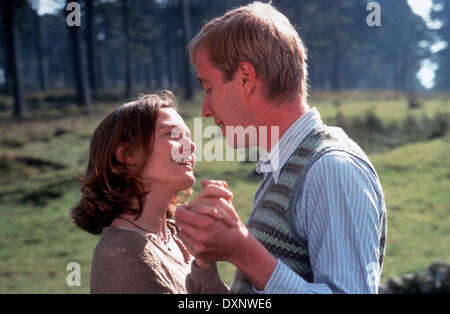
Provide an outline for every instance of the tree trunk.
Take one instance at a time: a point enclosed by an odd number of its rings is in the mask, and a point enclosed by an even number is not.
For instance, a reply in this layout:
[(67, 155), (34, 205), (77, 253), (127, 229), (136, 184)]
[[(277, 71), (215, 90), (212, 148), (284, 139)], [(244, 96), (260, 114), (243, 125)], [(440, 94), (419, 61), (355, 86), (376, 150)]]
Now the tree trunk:
[(177, 70), (176, 72), (177, 66), (177, 53), (176, 36), (175, 32), (172, 28), (172, 30), (170, 33), (170, 40), (169, 61), (171, 66), (170, 67), (170, 73), (172, 88), (178, 88), (179, 86), (177, 79)]
[(169, 88), (173, 88), (174, 86), (173, 82), (172, 69), (172, 59), (171, 61), (172, 48), (170, 38), (171, 40), (171, 30), (168, 25), (165, 32), (166, 36), (165, 43), (165, 48), (166, 54), (165, 52), (166, 70), (168, 80), (168, 84)]
[(341, 87), (340, 76), (340, 69), (341, 63), (340, 65), (341, 60), (340, 55), (338, 51), (338, 49), (336, 49), (333, 54), (332, 66), (331, 81), (331, 86), (333, 91), (340, 91)]
[(145, 89), (150, 90), (152, 86), (151, 81), (151, 72), (150, 65), (148, 62), (147, 65), (146, 63), (143, 69), (144, 71)]
[(152, 42), (150, 47), (151, 57), (153, 72), (156, 84), (156, 88), (158, 89), (162, 87), (162, 73), (160, 64), (159, 60), (159, 56), (157, 52), (157, 45), (153, 43)]
[(38, 72), (40, 89), (44, 92), (47, 88), (47, 81), (44, 64), (44, 50), (42, 42), (42, 29), (41, 20), (37, 12), (35, 12), (35, 16), (36, 40), (36, 46), (35, 46), (38, 64)]
[[(4, 66), (3, 71), (4, 69), (4, 80), (5, 78), (4, 87), (4, 91), (5, 95), (9, 95), (13, 94), (12, 89), (13, 91), (12, 82), (12, 81), (9, 74), (10, 73), (9, 68), (8, 53), (7, 49), (9, 48), (5, 46)], [(2, 17), (4, 21), (5, 22), (6, 22), (4, 18)], [(6, 27), (5, 27), (5, 31), (6, 31)], [(6, 26), (6, 24), (4, 24), (5, 26)], [(6, 37), (5, 40), (6, 42)]]
[[(92, 107), (90, 90), (89, 87), (84, 55), (82, 52), (81, 40), (80, 31), (78, 26), (67, 26), (69, 31), (71, 46), (73, 63), (73, 67), (75, 76), (76, 87), (77, 93), (77, 104), (80, 106), (85, 106), (88, 111), (91, 111)], [(71, 1), (67, 0), (67, 4)]]
[(409, 85), (410, 79), (408, 75), (409, 69), (409, 65), (408, 61), (403, 59), (401, 62), (401, 65), (399, 71), (399, 82), (400, 89), (403, 93), (407, 93), (411, 91), (410, 84)]
[(98, 87), (95, 62), (96, 60), (96, 33), (94, 27), (95, 11), (94, 0), (86, 0), (86, 35), (87, 49), (88, 71), (90, 87), (94, 94), (96, 94)]
[[(73, 88), (74, 82), (76, 86), (75, 73), (75, 67), (73, 63), (75, 62), (74, 57), (73, 46), (71, 37), (69, 40), (72, 43), (68, 47), (68, 49), (65, 54), (67, 60), (72, 60), (72, 62), (66, 62), (61, 68), (57, 61), (53, 63), (53, 67), (55, 70), (56, 76), (55, 74), (56, 79), (55, 81), (57, 86), (68, 88)], [(63, 84), (59, 83), (62, 82)], [(54, 57), (57, 58), (57, 56)]]
[(129, 0), (122, 0), (123, 26), (123, 30), (125, 38), (124, 48), (125, 56), (125, 97), (127, 98), (131, 97), (132, 82), (131, 69), (131, 47), (130, 40), (129, 23), (130, 7)]
[(97, 85), (97, 89), (103, 89), (104, 87), (104, 78), (103, 59), (103, 49), (102, 42), (99, 42), (97, 53), (95, 54), (96, 62), (96, 73), (97, 73), (96, 77)]
[(400, 83), (398, 77), (398, 61), (397, 56), (396, 56), (391, 59), (392, 67), (393, 89), (397, 91), (400, 91)]
[(296, 1), (296, 23), (301, 32), (302, 32), (301, 37), (304, 42), (305, 40), (305, 32), (304, 27), (306, 22), (307, 24), (307, 21), (305, 21), (305, 3), (301, 1)]
[(15, 8), (16, 4), (14, 0), (6, 0), (4, 11), (4, 15), (6, 47), (7, 62), (8, 64), (7, 68), (8, 72), (6, 75), (9, 75), (12, 81), (14, 97), (14, 102), (13, 113), (15, 117), (23, 117), (25, 110), (25, 105), (23, 95), (23, 86), (20, 61), (20, 52), (18, 39), (19, 39), (17, 26), (15, 19)]
[(120, 75), (118, 74), (119, 70), (117, 64), (118, 66), (118, 61), (119, 61), (116, 54), (112, 54), (112, 55), (108, 63), (109, 63), (109, 67), (110, 75), (112, 83), (111, 82), (112, 87), (116, 88), (117, 87), (117, 83), (119, 80)]
[(173, 47), (176, 42), (174, 34), (176, 28), (177, 30), (177, 26), (170, 22), (171, 21), (177, 18), (176, 13), (174, 17), (173, 10), (167, 8), (163, 10), (164, 16), (165, 21), (163, 29), (163, 33), (165, 34), (164, 38), (165, 60), (165, 70), (167, 77), (168, 87), (172, 89), (176, 87), (174, 71), (174, 66), (175, 64), (173, 58), (174, 54), (173, 51)]
[(189, 0), (179, 0), (180, 7), (182, 11), (182, 15), (184, 34), (184, 47), (185, 45), (184, 54), (184, 85), (185, 99), (193, 99), (193, 83), (191, 67), (189, 58), (189, 54), (187, 53), (186, 48), (189, 44), (190, 40), (192, 39), (192, 35), (191, 18), (189, 8)]

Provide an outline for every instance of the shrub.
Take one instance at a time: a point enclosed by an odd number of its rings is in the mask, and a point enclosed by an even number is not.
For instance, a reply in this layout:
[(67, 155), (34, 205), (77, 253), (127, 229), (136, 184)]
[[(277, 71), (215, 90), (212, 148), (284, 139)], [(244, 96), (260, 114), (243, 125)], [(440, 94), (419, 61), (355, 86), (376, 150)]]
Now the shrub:
[(430, 265), (430, 266), (425, 274), (415, 273), (407, 274), (401, 277), (394, 277), (389, 279), (387, 285), (380, 287), (380, 293), (391, 294), (450, 294), (450, 264), (436, 262)]

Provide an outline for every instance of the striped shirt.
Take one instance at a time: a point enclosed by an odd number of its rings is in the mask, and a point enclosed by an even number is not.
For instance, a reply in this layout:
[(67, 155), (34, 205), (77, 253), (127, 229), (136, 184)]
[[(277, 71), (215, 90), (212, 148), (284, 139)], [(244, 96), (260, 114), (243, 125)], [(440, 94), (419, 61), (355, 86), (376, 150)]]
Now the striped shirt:
[[(305, 179), (305, 189), (296, 206), (294, 226), (299, 234), (307, 240), (311, 264), (314, 275), (312, 284), (306, 281), (279, 260), (264, 290), (254, 290), (260, 293), (274, 294), (279, 293), (377, 293), (381, 270), (378, 263), (380, 252), (379, 244), (381, 231), (380, 217), (385, 209), (384, 199), (381, 186), (376, 174), (364, 161), (344, 152), (329, 152), (322, 156), (310, 169)], [(313, 128), (323, 125), (319, 112), (314, 108), (294, 122), (270, 152), (261, 157), (256, 168), (257, 172), (264, 174), (264, 179), (255, 196), (254, 206), (259, 202), (272, 179), (277, 182), (281, 169), (299, 144)]]

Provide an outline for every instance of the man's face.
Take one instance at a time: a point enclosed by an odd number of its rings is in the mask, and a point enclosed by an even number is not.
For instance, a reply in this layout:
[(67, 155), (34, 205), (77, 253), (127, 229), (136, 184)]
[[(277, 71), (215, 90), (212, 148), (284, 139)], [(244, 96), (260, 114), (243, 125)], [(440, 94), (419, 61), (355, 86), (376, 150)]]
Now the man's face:
[(247, 127), (250, 123), (253, 115), (248, 110), (240, 81), (239, 73), (236, 74), (232, 81), (224, 82), (222, 72), (211, 64), (206, 53), (200, 52), (196, 61), (197, 73), (197, 77), (205, 92), (202, 107), (202, 115), (205, 117), (212, 117), (216, 125), (220, 127), (223, 135), (226, 136), (226, 126), (242, 126)]

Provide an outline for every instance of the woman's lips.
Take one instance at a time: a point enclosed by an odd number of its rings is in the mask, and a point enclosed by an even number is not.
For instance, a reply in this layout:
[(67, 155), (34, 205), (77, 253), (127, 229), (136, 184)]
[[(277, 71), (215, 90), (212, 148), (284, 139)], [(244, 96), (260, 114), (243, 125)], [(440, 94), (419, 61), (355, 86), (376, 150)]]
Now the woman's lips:
[(195, 163), (193, 159), (189, 159), (187, 160), (181, 159), (183, 160), (177, 161), (172, 159), (173, 161), (179, 165), (180, 165), (190, 168), (192, 171), (194, 167), (194, 165)]
[(186, 163), (182, 163), (180, 164), (190, 169), (191, 170), (193, 170), (194, 164), (193, 166), (193, 162), (190, 162)]

